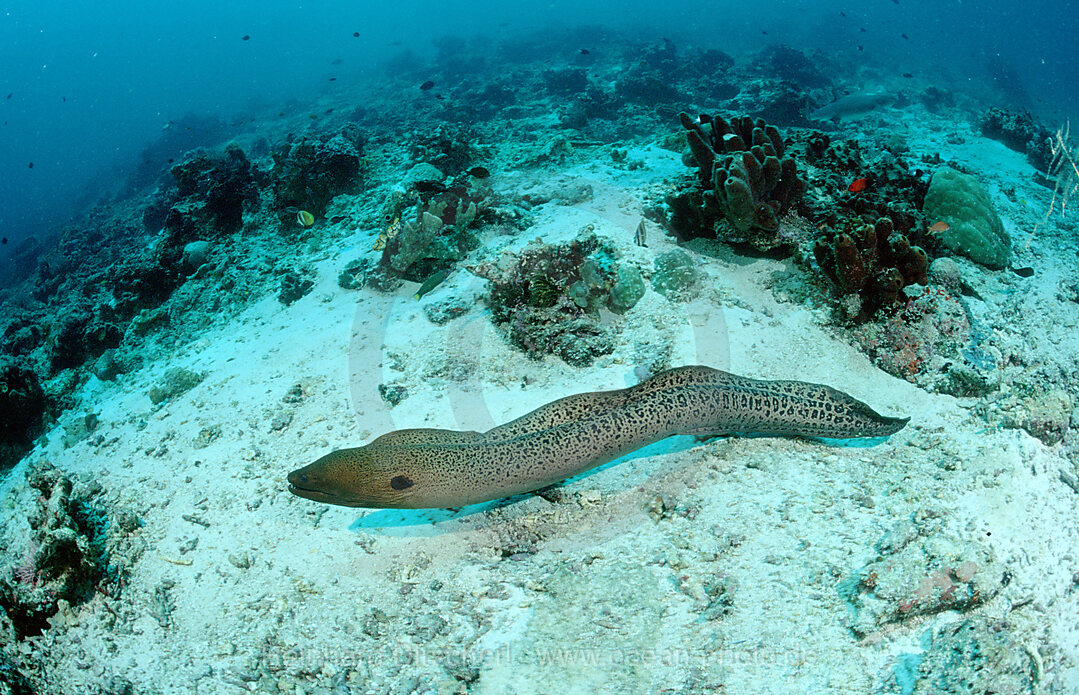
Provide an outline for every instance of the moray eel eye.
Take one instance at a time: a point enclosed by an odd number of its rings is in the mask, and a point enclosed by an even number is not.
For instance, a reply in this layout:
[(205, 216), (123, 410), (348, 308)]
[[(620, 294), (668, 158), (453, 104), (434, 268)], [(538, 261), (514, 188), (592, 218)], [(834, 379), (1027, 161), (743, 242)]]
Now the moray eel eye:
[(403, 490), (409, 488), (414, 484), (412, 480), (403, 475), (394, 476), (390, 481), (390, 485), (393, 490)]

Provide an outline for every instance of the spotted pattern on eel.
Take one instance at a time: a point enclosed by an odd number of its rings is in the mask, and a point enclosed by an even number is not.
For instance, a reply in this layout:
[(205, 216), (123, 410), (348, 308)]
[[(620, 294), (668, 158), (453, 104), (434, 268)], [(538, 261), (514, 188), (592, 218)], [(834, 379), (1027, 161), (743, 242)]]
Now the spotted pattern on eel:
[(457, 507), (541, 489), (675, 434), (720, 435), (735, 433), (832, 438), (883, 437), (901, 430), (910, 419), (882, 416), (864, 403), (829, 386), (797, 381), (751, 379), (704, 366), (687, 366), (664, 371), (635, 386), (619, 390), (583, 393), (559, 399), (484, 433), (434, 429), (406, 429), (386, 433), (365, 446), (336, 450), (288, 475), (289, 491), (303, 498), (345, 506), (379, 508), (440, 508)]

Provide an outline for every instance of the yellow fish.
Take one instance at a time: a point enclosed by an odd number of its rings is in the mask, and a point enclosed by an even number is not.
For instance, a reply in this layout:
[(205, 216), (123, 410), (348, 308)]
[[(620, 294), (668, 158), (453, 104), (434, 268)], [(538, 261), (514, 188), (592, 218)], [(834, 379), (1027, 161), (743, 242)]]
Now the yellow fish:
[(386, 230), (380, 233), (373, 248), (373, 250), (379, 251), (384, 249), (388, 241), (393, 239), (397, 236), (401, 229), (400, 218), (396, 217)]
[(312, 213), (305, 210), (299, 210), (297, 214), (297, 222), (303, 227), (311, 227), (314, 223), (315, 219)]

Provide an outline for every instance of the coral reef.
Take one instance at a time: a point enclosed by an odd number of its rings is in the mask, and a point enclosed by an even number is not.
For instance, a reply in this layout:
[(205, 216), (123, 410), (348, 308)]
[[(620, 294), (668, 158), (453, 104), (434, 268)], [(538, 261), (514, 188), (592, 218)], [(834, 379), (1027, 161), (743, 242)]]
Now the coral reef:
[(384, 217), (392, 220), (381, 236), (380, 243), (385, 243), (379, 269), (402, 278), (419, 282), (463, 259), (479, 243), (471, 228), (490, 204), (490, 188), (485, 183), (464, 173), (446, 183), (438, 169), (430, 165), (419, 165), (424, 167), (422, 175), (432, 177), (413, 180), (406, 191), (394, 195), (386, 206)]
[(272, 173), (274, 204), (282, 220), (291, 221), (299, 208), (308, 211), (316, 217), (323, 215), (332, 198), (340, 194), (354, 191), (362, 184), (363, 162), (362, 155), (364, 139), (355, 126), (348, 126), (335, 134), (318, 137), (306, 136), (292, 137), (272, 151), (274, 166)]
[(34, 439), (43, 431), (45, 417), (48, 410), (48, 402), (34, 372), (20, 365), (15, 360), (0, 358), (0, 471), (5, 470), (18, 461), (30, 448)]
[(880, 218), (872, 225), (864, 224), (841, 231), (834, 231), (818, 239), (814, 247), (814, 254), (817, 262), (826, 275), (834, 281), (843, 295), (856, 294), (860, 299), (856, 313), (849, 318), (866, 320), (881, 308), (907, 301), (902, 289), (913, 284), (927, 285), (928, 258), (924, 250), (917, 246), (912, 246), (906, 236), (895, 231), (892, 221), (888, 218)]
[(934, 223), (943, 221), (949, 227), (940, 233), (941, 242), (949, 249), (991, 269), (1001, 269), (1008, 266), (1011, 256), (1011, 244), (1010, 239), (985, 190), (974, 177), (947, 167), (937, 171), (933, 176), (924, 202), (924, 215)]
[(478, 143), (476, 133), (466, 126), (442, 123), (430, 129), (418, 132), (408, 145), (410, 159), (416, 162), (425, 163), (434, 167), (442, 174), (452, 177), (456, 177), (472, 167), (475, 162), (483, 158), (485, 150)]
[(1022, 110), (1015, 112), (992, 106), (983, 115), (980, 122), (981, 131), (985, 136), (998, 140), (1013, 150), (1024, 153), (1032, 166), (1043, 172), (1048, 172), (1053, 157), (1051, 149), (1052, 135), (1050, 131), (1036, 121), (1028, 111)]
[(614, 348), (614, 332), (610, 321), (601, 321), (600, 310), (606, 309), (620, 313), (629, 310), (644, 293), (643, 280), (635, 267), (617, 263), (611, 246), (598, 238), (590, 228), (586, 228), (571, 242), (555, 246), (533, 242), (517, 256), (504, 256), (497, 265), (483, 264), (472, 271), (488, 280), (489, 290), (486, 300), (495, 322), (504, 327), (512, 343), (534, 357), (552, 353), (573, 366), (589, 366), (596, 356), (611, 353)]
[(939, 286), (930, 286), (913, 293), (904, 292), (905, 301), (901, 308), (878, 322), (868, 322), (857, 327), (853, 335), (880, 368), (896, 376), (918, 384), (925, 388), (957, 396), (977, 396), (986, 394), (998, 385), (1001, 377), (996, 360), (984, 346), (989, 332), (985, 326), (972, 315), (959, 294)]
[[(840, 139), (819, 131), (802, 130), (794, 133), (790, 141), (787, 153), (801, 163), (800, 174), (807, 182), (807, 191), (797, 204), (799, 213), (815, 223), (838, 227), (855, 217), (865, 220), (875, 220), (882, 217), (890, 218), (898, 232), (909, 235), (925, 226), (921, 211), (928, 186), (924, 170), (911, 167), (902, 138), (894, 137), (884, 140)], [(865, 178), (867, 187), (856, 193), (848, 191), (852, 181)], [(930, 251), (924, 238), (910, 239)]]
[(171, 169), (180, 199), (173, 204), (166, 215), (165, 223), (177, 239), (186, 243), (198, 237), (211, 238), (236, 231), (242, 226), (242, 217), (245, 207), (249, 208), (258, 201), (257, 181), (258, 173), (237, 144), (231, 142), (222, 153), (198, 152)]
[(761, 251), (769, 251), (783, 245), (778, 237), (779, 219), (804, 192), (806, 183), (798, 177), (796, 161), (784, 155), (785, 145), (777, 129), (761, 120), (744, 117), (727, 120), (720, 116), (701, 115), (699, 122), (683, 111), (679, 116), (690, 150), (682, 157), (686, 164), (697, 167), (699, 190), (678, 191), (667, 200), (672, 212), (671, 224), (681, 236), (702, 236), (712, 232), (725, 241), (748, 244)]
[(775, 76), (779, 80), (792, 83), (802, 88), (814, 89), (829, 86), (831, 81), (819, 70), (818, 62), (811, 59), (800, 51), (785, 45), (772, 45), (761, 51), (755, 58), (752, 66), (763, 73)]
[(96, 585), (108, 577), (103, 516), (73, 493), (73, 481), (49, 463), (40, 463), (27, 473), (28, 485), (39, 493), (35, 510), (28, 519), (32, 532), (30, 544), (0, 584), (0, 606), (11, 620), (19, 638), (39, 633), (47, 627), (47, 619), (57, 611), (60, 600), (74, 607), (90, 598)]

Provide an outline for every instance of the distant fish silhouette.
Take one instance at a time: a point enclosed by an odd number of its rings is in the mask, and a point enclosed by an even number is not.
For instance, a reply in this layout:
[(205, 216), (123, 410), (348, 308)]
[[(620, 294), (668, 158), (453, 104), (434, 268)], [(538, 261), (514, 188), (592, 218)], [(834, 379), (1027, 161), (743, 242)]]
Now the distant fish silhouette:
[(479, 179), (485, 179), (489, 177), (490, 173), (488, 169), (484, 167), (480, 166), (470, 168), (467, 173), (472, 176)]
[(580, 54), (583, 55), (587, 55), (589, 54), (589, 50), (585, 48), (581, 48), (580, 50)]
[(428, 91), (432, 89), (436, 84), (431, 80), (427, 80), (419, 86), (420, 90), (424, 91)]
[(344, 59), (338, 58), (337, 58), (332, 61), (331, 60), (331, 65), (338, 65), (342, 64), (343, 60)]
[(13, 96), (13, 92), (7, 94), (6, 99), (11, 99)]
[(33, 162), (29, 162), (28, 168), (33, 170), (34, 164)]
[(249, 36), (251, 35), (245, 35), (240, 39), (243, 41), (249, 41), (251, 37)]
[(358, 32), (353, 32), (352, 36), (356, 38), (360, 37), (360, 33)]
[(4, 238), (0, 239), (0, 244), (6, 245), (8, 242), (8, 238), (6, 237), (2, 237)]

